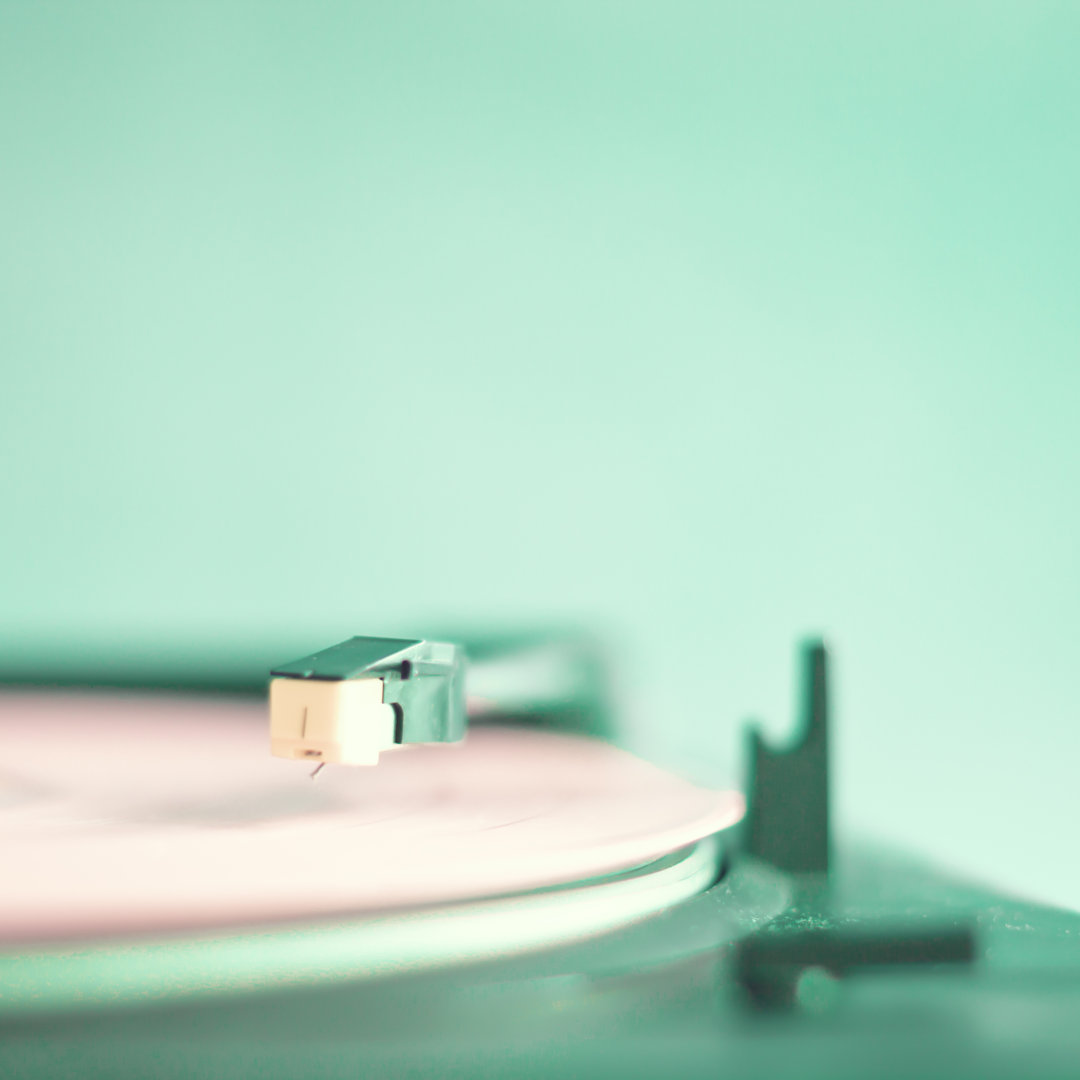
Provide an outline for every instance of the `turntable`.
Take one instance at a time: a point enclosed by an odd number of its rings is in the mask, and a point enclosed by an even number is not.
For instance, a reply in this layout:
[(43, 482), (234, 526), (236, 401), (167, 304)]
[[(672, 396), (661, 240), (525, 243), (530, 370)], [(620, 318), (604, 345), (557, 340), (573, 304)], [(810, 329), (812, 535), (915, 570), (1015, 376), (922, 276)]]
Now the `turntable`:
[(192, 687), (8, 686), (0, 696), (0, 831), (5, 869), (0, 906), (0, 1075), (16, 1077), (626, 1076), (1076, 1076), (1080, 1058), (1080, 915), (1005, 898), (887, 850), (836, 848), (829, 820), (828, 654), (819, 642), (803, 648), (802, 716), (791, 744), (778, 750), (750, 733), (744, 792), (701, 789), (619, 749), (596, 655), (579, 641), (481, 643), (357, 638), (273, 669), (268, 700), (265, 681), (240, 694), (191, 693)]

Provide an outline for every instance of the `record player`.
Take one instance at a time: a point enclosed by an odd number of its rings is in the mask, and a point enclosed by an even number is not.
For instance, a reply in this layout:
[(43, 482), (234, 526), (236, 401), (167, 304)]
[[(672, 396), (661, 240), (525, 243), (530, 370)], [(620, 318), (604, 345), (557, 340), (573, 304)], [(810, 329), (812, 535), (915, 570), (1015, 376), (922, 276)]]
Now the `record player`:
[(0, 911), (0, 1075), (15, 1077), (402, 1077), (406, 1076), (1063, 1077), (1080, 1073), (1080, 915), (1002, 896), (886, 848), (838, 845), (830, 827), (829, 655), (821, 641), (803, 645), (797, 730), (780, 748), (750, 730), (742, 791), (705, 790), (625, 752), (604, 685), (606, 662), (591, 643), (573, 637), (479, 641), (447, 636), (446, 640), (356, 638), (272, 669), (270, 679), (224, 685), (194, 673), (151, 680), (8, 674), (0, 700), (0, 821), (5, 869)]

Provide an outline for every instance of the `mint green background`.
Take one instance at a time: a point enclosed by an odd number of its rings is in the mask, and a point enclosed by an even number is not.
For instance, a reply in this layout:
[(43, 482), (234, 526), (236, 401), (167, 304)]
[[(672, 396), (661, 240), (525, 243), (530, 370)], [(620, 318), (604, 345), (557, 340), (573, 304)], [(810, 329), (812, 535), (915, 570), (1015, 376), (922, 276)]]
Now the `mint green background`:
[(10, 662), (85, 649), (272, 651), (308, 651), (349, 632), (408, 633), (434, 622), (581, 622), (607, 632), (621, 651), (630, 740), (643, 752), (707, 779), (737, 775), (737, 724), (751, 711), (786, 729), (795, 637), (821, 629), (837, 651), (841, 823), (1041, 895), (1080, 904), (1071, 830), (1077, 815), (1080, 394), (1080, 8), (1070, 3), (834, 4), (6, 4), (0, 5), (0, 454), (0, 648)]

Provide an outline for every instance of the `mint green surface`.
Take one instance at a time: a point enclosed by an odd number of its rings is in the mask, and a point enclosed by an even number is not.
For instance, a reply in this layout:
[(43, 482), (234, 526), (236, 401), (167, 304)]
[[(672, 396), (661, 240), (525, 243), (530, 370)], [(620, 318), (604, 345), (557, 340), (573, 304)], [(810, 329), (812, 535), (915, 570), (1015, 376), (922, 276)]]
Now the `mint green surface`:
[[(324, 988), (282, 984), (276, 990), (168, 1000), (163, 1006), (56, 1011), (0, 1022), (0, 1072), (23, 1078), (259, 1077), (518, 1077), (774, 1077), (785, 1080), (1027, 1079), (1074, 1080), (1079, 1052), (1077, 915), (1000, 897), (879, 850), (841, 860), (834, 920), (792, 898), (790, 880), (746, 859), (712, 889), (655, 918), (576, 945), (485, 963), (336, 985), (341, 954), (327, 960)], [(749, 1014), (736, 984), (731, 942), (793, 900), (780, 919), (790, 927), (840, 928), (853, 922), (901, 919), (910, 928), (952, 918), (974, 920), (981, 949), (974, 968), (849, 972), (829, 993), (803, 994), (797, 1014)], [(221, 941), (209, 949), (136, 950), (111, 964), (124, 991), (139, 977), (160, 984), (163, 975), (247, 984), (252, 992), (283, 958), (307, 966), (324, 959), (334, 938), (347, 948), (348, 935), (308, 932), (248, 953)], [(33, 979), (49, 970), (29, 967)]]
[(1080, 905), (1080, 870), (1067, 858), (1077, 806), (1080, 467), (1080, 8), (1070, 3), (676, 4), (3, 4), (0, 10), (0, 651), (4, 664), (165, 654), (274, 663), (352, 634), (421, 635), (430, 627), (583, 623), (607, 633), (620, 653), (629, 739), (642, 751), (705, 780), (735, 777), (738, 722), (759, 712), (776, 734), (789, 723), (795, 637), (821, 631), (836, 653), (839, 826), (883, 837), (1046, 898)]

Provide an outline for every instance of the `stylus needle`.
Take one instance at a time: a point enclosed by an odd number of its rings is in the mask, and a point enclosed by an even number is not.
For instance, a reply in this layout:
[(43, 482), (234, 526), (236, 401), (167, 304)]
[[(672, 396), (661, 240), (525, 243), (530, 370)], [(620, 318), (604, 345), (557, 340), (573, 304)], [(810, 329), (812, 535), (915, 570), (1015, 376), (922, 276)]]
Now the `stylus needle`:
[(310, 775), (310, 779), (314, 779), (324, 767), (326, 763), (321, 761), (313, 770)]

